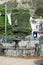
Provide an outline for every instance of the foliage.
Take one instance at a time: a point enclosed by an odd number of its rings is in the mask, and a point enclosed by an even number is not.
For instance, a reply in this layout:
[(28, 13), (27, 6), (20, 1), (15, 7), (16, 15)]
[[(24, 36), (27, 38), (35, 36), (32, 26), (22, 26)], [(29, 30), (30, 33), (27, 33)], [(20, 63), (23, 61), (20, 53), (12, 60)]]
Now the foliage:
[(0, 21), (0, 36), (1, 38), (3, 34), (4, 36), (4, 28), (5, 22), (4, 24), (5, 18), (5, 12), (3, 8), (0, 8), (0, 14), (1, 12)]
[(5, 9), (1, 8), (0, 7), (0, 12), (3, 17), (5, 14)]
[[(1, 13), (1, 16), (0, 16), (0, 37), (2, 37), (3, 35), (5, 35), (5, 9), (2, 8), (0, 8), (0, 13)], [(7, 22), (7, 27), (8, 28), (7, 31), (9, 31), (9, 29), (11, 29), (11, 26), (8, 24), (8, 22)], [(7, 32), (7, 34), (9, 33), (10, 34), (9, 32)], [(11, 30), (10, 30), (11, 31)]]
[(40, 7), (36, 9), (35, 14), (39, 16), (43, 16), (43, 8)]
[(31, 0), (31, 3), (33, 7), (37, 8), (38, 7), (42, 7), (43, 9), (43, 0)]
[[(29, 10), (19, 9), (15, 9), (13, 10), (12, 11), (12, 24), (14, 24), (15, 20), (17, 20), (18, 26), (19, 27), (17, 27), (20, 32), (19, 31), (19, 35), (24, 35), (24, 33), (29, 34), (31, 34), (31, 26), (29, 20), (30, 17)], [(14, 30), (15, 28), (15, 26), (13, 25)], [(22, 34), (20, 33), (23, 32)]]
[[(29, 20), (30, 17), (29, 10), (20, 9), (16, 9), (12, 10), (12, 23), (13, 25), (11, 27), (10, 24), (9, 25), (7, 20), (7, 35), (10, 36), (15, 36), (12, 32), (12, 29), (15, 28), (14, 25), (14, 22), (17, 18), (18, 24), (19, 24), (18, 29), (22, 31), (23, 33), (20, 33), (16, 34), (16, 36), (21, 36), (25, 35), (23, 34), (25, 31), (27, 34), (31, 34), (31, 28)], [(5, 10), (0, 8), (0, 11), (3, 15), (4, 13), (4, 15), (0, 16), (0, 37), (4, 36), (5, 34), (5, 14)]]
[(7, 4), (8, 12), (12, 10), (12, 9), (17, 7), (17, 1), (15, 0), (11, 2), (10, 0)]

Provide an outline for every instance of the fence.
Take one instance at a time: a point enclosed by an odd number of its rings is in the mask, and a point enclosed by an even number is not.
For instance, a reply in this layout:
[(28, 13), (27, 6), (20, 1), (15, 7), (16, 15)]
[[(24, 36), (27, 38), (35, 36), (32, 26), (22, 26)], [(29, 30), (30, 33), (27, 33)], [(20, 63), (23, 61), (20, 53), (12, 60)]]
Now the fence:
[[(22, 41), (20, 41), (17, 45), (12, 45), (12, 42), (11, 45), (9, 46), (9, 44), (7, 43), (6, 46), (2, 47), (2, 49), (0, 49), (0, 55), (5, 55), (5, 56), (37, 56), (38, 55), (38, 56), (43, 56), (43, 40), (40, 39), (31, 39), (29, 38), (30, 39), (22, 40)], [(8, 44), (8, 46), (7, 45)], [(11, 45), (12, 45), (12, 46)]]

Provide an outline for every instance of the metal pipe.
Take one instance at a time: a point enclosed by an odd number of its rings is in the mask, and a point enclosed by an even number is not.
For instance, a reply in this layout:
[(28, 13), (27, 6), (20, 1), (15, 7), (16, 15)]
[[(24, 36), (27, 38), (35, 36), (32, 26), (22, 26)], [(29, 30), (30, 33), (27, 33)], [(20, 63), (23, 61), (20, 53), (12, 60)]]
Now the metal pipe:
[(5, 4), (5, 43), (7, 43), (7, 1)]

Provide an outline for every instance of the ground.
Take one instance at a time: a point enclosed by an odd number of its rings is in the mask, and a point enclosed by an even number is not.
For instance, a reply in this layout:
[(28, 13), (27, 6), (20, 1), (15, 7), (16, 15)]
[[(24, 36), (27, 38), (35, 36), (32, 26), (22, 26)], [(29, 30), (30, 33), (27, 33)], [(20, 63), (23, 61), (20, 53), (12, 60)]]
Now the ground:
[(43, 62), (43, 60), (41, 59), (28, 59), (24, 58), (26, 59), (22, 58), (18, 58), (8, 57), (0, 57), (0, 65), (41, 65)]

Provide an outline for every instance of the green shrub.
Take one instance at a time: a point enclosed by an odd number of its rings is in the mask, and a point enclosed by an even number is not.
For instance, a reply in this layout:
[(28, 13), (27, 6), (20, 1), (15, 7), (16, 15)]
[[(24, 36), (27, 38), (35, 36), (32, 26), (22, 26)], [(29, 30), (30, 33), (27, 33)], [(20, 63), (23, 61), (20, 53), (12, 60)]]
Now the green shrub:
[[(12, 11), (12, 24), (13, 24), (13, 27), (15, 29), (14, 23), (17, 18), (17, 20), (18, 22), (17, 22), (18, 23), (19, 36), (21, 34), (22, 37), (22, 34), (27, 34), (28, 35), (28, 34), (31, 34), (31, 26), (29, 20), (30, 18), (29, 10), (24, 10), (24, 9), (15, 9)], [(21, 34), (21, 32), (24, 32)], [(20, 32), (20, 31), (22, 31)]]

